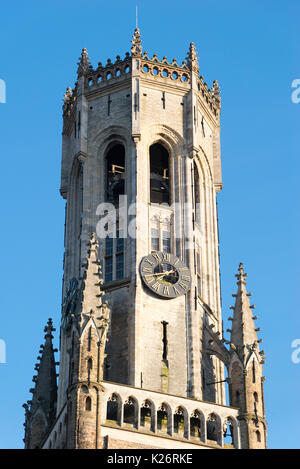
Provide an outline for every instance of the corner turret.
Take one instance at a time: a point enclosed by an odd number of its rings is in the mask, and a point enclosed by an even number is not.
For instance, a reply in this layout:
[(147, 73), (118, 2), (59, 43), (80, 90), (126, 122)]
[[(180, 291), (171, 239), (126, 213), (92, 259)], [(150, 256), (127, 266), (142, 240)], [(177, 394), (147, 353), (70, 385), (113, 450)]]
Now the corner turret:
[(54, 328), (50, 317), (44, 330), (45, 334), (45, 344), (41, 345), (40, 354), (37, 358), (39, 362), (34, 366), (37, 371), (37, 375), (33, 377), (33, 381), (36, 385), (29, 391), (33, 393), (32, 400), (23, 405), (26, 417), (25, 424), (25, 436), (24, 440), (26, 449), (40, 448), (46, 434), (55, 419), (57, 398), (57, 383), (56, 364), (54, 354), (57, 350), (53, 348), (52, 340), (53, 338), (52, 332), (56, 330)]
[(252, 293), (247, 293), (246, 286), (246, 279), (247, 275), (244, 271), (243, 263), (240, 263), (237, 276), (237, 293), (233, 295), (236, 298), (234, 307), (230, 308), (234, 310), (233, 318), (229, 318), (232, 322), (230, 345), (231, 349), (231, 358), (229, 367), (230, 385), (230, 405), (240, 408), (240, 424), (243, 429), (241, 433), (243, 439), (242, 444), (242, 448), (257, 449), (266, 448), (266, 427), (264, 401), (263, 384), (265, 379), (263, 375), (264, 352), (259, 350), (259, 341), (256, 333), (261, 329), (255, 327), (255, 322), (256, 316), (253, 316), (252, 311), (256, 306), (250, 304), (249, 297)]

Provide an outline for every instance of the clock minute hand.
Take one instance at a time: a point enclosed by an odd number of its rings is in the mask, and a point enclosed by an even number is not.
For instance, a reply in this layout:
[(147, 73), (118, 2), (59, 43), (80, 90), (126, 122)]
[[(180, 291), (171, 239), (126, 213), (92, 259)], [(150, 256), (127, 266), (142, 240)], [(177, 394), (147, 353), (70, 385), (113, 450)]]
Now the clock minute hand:
[(145, 274), (145, 277), (154, 276), (163, 276), (167, 275), (171, 273), (174, 273), (174, 270), (170, 270), (170, 271), (163, 272), (150, 274)]
[(163, 273), (154, 273), (152, 274), (145, 274), (145, 277), (154, 276), (161, 276), (165, 274)]

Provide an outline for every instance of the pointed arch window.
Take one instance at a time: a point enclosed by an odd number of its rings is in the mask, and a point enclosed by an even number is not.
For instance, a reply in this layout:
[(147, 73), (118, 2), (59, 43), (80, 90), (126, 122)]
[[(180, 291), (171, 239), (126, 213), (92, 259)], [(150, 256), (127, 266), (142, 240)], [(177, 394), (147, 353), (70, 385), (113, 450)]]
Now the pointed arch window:
[(114, 143), (110, 148), (106, 156), (106, 200), (111, 203), (113, 203), (117, 208), (119, 205), (119, 197), (125, 194), (125, 149), (123, 145), (119, 143)]
[(150, 202), (160, 204), (164, 203), (169, 205), (171, 204), (170, 195), (170, 177), (169, 158), (169, 154), (165, 147), (158, 143), (154, 143), (156, 144), (151, 145), (149, 150), (150, 156)]

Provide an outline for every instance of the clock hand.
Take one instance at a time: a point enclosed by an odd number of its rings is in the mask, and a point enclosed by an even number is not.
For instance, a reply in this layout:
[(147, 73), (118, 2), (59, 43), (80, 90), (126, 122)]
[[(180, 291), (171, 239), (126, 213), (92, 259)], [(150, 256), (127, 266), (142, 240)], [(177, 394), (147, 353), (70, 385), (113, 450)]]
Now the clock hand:
[(168, 271), (159, 273), (147, 274), (145, 274), (145, 277), (160, 276), (158, 277), (163, 276), (165, 276), (175, 272), (174, 270), (172, 270)]

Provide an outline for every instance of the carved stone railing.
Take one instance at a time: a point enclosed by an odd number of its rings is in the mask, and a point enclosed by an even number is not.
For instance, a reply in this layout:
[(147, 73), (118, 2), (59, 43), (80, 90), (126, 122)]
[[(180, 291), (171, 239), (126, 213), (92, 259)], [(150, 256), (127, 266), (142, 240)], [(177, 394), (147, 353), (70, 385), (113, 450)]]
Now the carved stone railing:
[[(238, 416), (239, 411), (235, 408), (178, 396), (107, 382), (103, 382), (104, 388), (101, 413), (101, 424), (115, 429), (127, 431), (129, 430), (147, 435), (149, 445), (149, 437), (164, 437), (187, 442), (192, 444), (216, 447), (230, 447), (240, 448), (240, 432)], [(107, 420), (107, 406), (113, 395), (118, 404), (118, 409), (115, 420)], [(134, 417), (131, 423), (124, 422), (124, 415), (125, 407), (130, 400), (136, 407), (133, 413)], [(233, 443), (229, 445), (224, 442), (224, 435), (229, 433), (230, 426), (233, 437)], [(148, 410), (148, 425), (142, 425), (142, 413), (146, 406)], [(178, 418), (182, 419), (178, 426)]]
[(121, 60), (119, 55), (116, 57), (116, 61), (114, 63), (108, 58), (107, 63), (104, 67), (100, 61), (96, 70), (92, 70), (86, 75), (85, 84), (85, 91), (90, 91), (95, 89), (100, 88), (118, 80), (130, 77), (131, 67), (131, 58), (128, 51), (124, 60)]
[(190, 72), (187, 66), (185, 60), (180, 67), (174, 57), (173, 61), (170, 63), (168, 62), (166, 57), (164, 55), (163, 60), (159, 61), (156, 54), (154, 54), (151, 60), (148, 56), (145, 51), (141, 59), (141, 72), (144, 77), (149, 77), (161, 79), (165, 80), (169, 80), (175, 84), (185, 85), (189, 85), (190, 81)]

